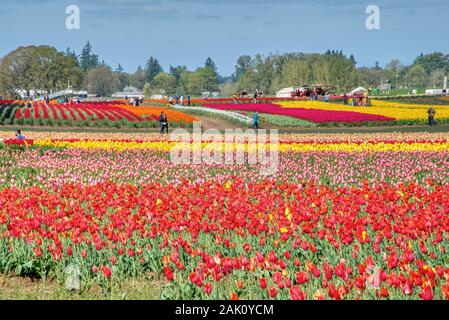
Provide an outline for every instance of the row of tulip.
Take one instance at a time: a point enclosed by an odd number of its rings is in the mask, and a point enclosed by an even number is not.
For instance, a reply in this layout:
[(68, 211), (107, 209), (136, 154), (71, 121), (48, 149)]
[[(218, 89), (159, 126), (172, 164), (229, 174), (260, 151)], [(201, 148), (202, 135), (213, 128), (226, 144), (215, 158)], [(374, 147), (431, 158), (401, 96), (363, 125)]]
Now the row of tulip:
[(7, 144), (31, 145), (43, 147), (64, 148), (93, 149), (115, 150), (120, 151), (142, 149), (149, 149), (167, 152), (171, 152), (173, 148), (181, 143), (187, 147), (190, 151), (200, 150), (202, 151), (206, 150), (217, 152), (222, 152), (225, 150), (234, 152), (239, 151), (247, 152), (256, 151), (262, 147), (268, 150), (277, 150), (281, 152), (346, 152), (350, 153), (355, 152), (413, 152), (420, 151), (439, 152), (437, 151), (449, 152), (449, 140), (431, 141), (377, 141), (355, 142), (282, 142), (277, 144), (268, 142), (260, 143), (236, 142), (230, 143), (223, 140), (214, 142), (208, 141), (197, 142), (193, 141), (188, 142), (174, 141), (142, 141), (98, 140), (78, 140), (74, 139), (66, 140), (49, 139), (45, 140), (32, 140), (30, 139), (23, 141), (11, 139), (3, 142)]
[[(67, 103), (60, 104), (52, 101), (48, 105), (43, 102), (31, 102), (31, 108), (22, 102), (9, 104), (7, 103), (0, 105), (0, 123), (6, 124), (49, 125), (54, 125), (101, 126), (131, 126), (135, 127), (146, 126), (158, 126), (159, 115), (162, 108), (148, 108), (147, 116), (142, 117), (141, 110), (134, 110), (133, 108), (119, 102), (109, 103), (110, 102), (84, 103), (79, 104)], [(190, 116), (177, 111), (169, 112), (171, 117), (171, 124), (178, 125), (191, 123), (194, 119)]]
[[(344, 133), (334, 134), (320, 133), (306, 134), (302, 133), (298, 134), (279, 134), (278, 139), (281, 142), (325, 143), (333, 142), (337, 143), (348, 142), (360, 143), (365, 142), (402, 142), (406, 143), (417, 142), (437, 142), (444, 141), (448, 139), (447, 133), (443, 132), (372, 132), (368, 133)], [(49, 139), (74, 141), (75, 140), (90, 140), (94, 141), (99, 140), (128, 141), (169, 141), (171, 136), (162, 136), (156, 133), (150, 133), (108, 132), (104, 132), (100, 135), (89, 132), (44, 132), (35, 131), (31, 132), (26, 132), (26, 136), (34, 140), (49, 140)], [(6, 139), (10, 138), (10, 133), (0, 131), (0, 140)], [(206, 132), (202, 136), (207, 137)]]
[(164, 112), (171, 123), (172, 122), (191, 123), (198, 120), (196, 118), (180, 111), (174, 110), (169, 108), (152, 106), (143, 106), (139, 107), (127, 105), (119, 105), (118, 107), (121, 109), (126, 110), (134, 114), (142, 117), (148, 119), (148, 118), (159, 121), (160, 112)]
[[(377, 100), (372, 100), (371, 106), (362, 106), (354, 107), (341, 104), (328, 103), (317, 101), (305, 101), (283, 102), (279, 104), (284, 108), (298, 110), (309, 109), (313, 111), (328, 111), (332, 112), (335, 111), (340, 112), (353, 111), (368, 115), (373, 115), (391, 118), (399, 122), (420, 122), (422, 123), (427, 121), (427, 111), (430, 106), (419, 104), (407, 104), (403, 103)], [(449, 121), (449, 105), (437, 105), (432, 107), (435, 109), (438, 121), (443, 122)]]
[[(344, 123), (377, 122), (393, 121), (394, 118), (378, 115), (362, 113), (358, 112), (354, 109), (350, 110), (326, 110), (303, 108), (296, 106), (293, 108), (284, 108), (277, 104), (267, 103), (258, 103), (256, 104), (205, 104), (206, 107), (219, 109), (222, 110), (229, 110), (256, 111), (262, 113), (281, 115), (289, 116), (300, 119), (318, 123), (340, 122)], [(297, 102), (291, 102), (292, 104)]]

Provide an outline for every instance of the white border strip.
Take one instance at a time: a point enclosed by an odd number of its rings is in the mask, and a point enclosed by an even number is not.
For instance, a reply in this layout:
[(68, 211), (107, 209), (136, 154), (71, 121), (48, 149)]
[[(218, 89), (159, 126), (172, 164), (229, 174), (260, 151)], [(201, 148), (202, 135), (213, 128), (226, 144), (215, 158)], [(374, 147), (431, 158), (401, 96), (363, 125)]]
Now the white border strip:
[(253, 119), (249, 117), (235, 112), (204, 107), (200, 107), (186, 106), (175, 105), (174, 107), (175, 109), (188, 110), (193, 110), (206, 112), (220, 114), (225, 116), (245, 123), (250, 124), (253, 122)]

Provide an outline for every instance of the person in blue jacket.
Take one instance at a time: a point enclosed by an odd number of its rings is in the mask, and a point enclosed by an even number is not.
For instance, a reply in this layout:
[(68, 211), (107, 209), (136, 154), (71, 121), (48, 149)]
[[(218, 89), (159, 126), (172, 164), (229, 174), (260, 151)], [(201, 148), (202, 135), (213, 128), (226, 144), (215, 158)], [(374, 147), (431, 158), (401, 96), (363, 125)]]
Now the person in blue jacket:
[(21, 130), (17, 130), (15, 135), (17, 140), (22, 141), (23, 141), (27, 138), (25, 136), (21, 134)]
[(255, 113), (254, 111), (253, 118), (253, 128), (255, 129), (259, 129), (259, 118), (257, 110)]

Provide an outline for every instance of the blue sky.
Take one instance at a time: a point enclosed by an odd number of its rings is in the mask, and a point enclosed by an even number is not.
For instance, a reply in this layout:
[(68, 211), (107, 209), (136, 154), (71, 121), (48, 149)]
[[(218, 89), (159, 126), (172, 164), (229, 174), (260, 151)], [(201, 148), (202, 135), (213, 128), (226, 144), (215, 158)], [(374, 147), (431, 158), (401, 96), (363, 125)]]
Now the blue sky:
[[(0, 0), (0, 57), (21, 45), (44, 44), (55, 46), (59, 51), (71, 46), (78, 54), (89, 39), (96, 53), (114, 68), (120, 62), (127, 72), (134, 72), (138, 65), (144, 65), (149, 56), (155, 56), (166, 70), (169, 65), (187, 65), (190, 70), (204, 64), (208, 55), (213, 58), (220, 72), (225, 75), (232, 74), (237, 56), (244, 54), (299, 52), (324, 52), (327, 48), (342, 50), (347, 54), (354, 54), (359, 66), (372, 66), (377, 60), (383, 65), (395, 57), (408, 65), (418, 54), (439, 51), (449, 54), (449, 0), (255, 0), (42, 0)], [(65, 28), (66, 7), (73, 4), (78, 5), (81, 12), (81, 30), (69, 30)], [(368, 5), (377, 5), (380, 10), (380, 30), (369, 30), (364, 26), (367, 15), (364, 11)]]

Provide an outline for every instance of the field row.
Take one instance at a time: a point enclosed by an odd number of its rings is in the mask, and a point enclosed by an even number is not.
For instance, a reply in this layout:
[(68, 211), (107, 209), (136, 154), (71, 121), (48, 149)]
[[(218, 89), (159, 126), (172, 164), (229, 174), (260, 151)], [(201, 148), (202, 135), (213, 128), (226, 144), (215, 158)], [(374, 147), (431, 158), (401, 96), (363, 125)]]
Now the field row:
[(177, 111), (156, 107), (148, 107), (142, 108), (129, 106), (121, 103), (83, 103), (79, 104), (61, 103), (51, 103), (47, 105), (43, 102), (33, 102), (30, 108), (23, 103), (6, 103), (0, 104), (0, 124), (21, 125), (44, 125), (51, 126), (55, 125), (64, 126), (110, 126), (119, 127), (123, 126), (128, 127), (155, 127), (159, 126), (159, 116), (162, 111), (166, 112), (172, 126), (189, 125), (195, 120), (195, 118)]

